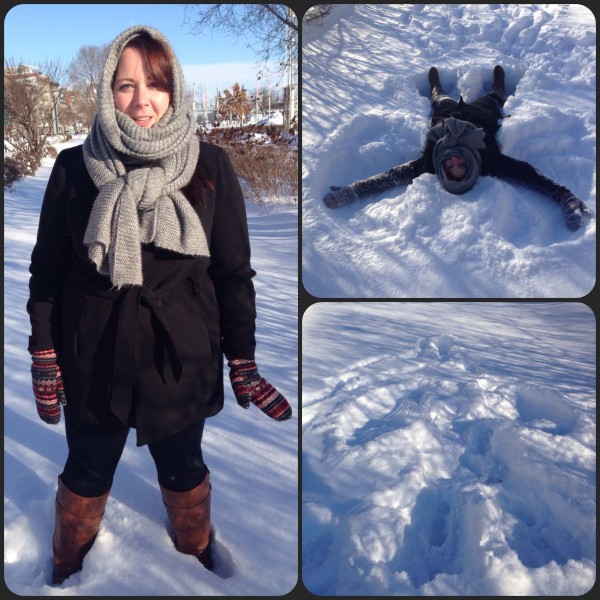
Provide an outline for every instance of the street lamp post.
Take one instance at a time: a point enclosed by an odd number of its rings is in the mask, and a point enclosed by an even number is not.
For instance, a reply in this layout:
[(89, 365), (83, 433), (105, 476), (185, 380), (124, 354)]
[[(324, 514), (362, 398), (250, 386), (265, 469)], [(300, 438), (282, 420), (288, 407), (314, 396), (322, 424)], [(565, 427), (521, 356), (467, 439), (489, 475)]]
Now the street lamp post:
[(259, 85), (260, 75), (257, 74), (256, 83), (256, 91), (255, 112), (255, 121), (258, 122), (259, 120)]
[(59, 135), (60, 131), (59, 131), (58, 108), (58, 100), (60, 96), (60, 92), (59, 88), (54, 88), (51, 93), (53, 104), (52, 110), (53, 114), (53, 131), (54, 135)]

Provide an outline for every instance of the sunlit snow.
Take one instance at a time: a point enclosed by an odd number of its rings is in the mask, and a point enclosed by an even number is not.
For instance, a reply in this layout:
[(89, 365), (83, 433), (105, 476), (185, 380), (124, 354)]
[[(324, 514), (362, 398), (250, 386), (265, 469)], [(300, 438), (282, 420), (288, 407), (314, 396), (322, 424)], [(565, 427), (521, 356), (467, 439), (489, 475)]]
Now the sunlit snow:
[(595, 319), (591, 309), (580, 303), (332, 303), (313, 304), (303, 318), (302, 513), (302, 568), (304, 585), (316, 595), (581, 595), (590, 589), (595, 580), (596, 535), (595, 390)]
[[(117, 471), (100, 533), (84, 564), (84, 569), (60, 586), (51, 586), (51, 540), (54, 523), (54, 501), (57, 480), (66, 459), (65, 427), (45, 425), (37, 416), (31, 387), (30, 358), (27, 349), (30, 326), (25, 307), (28, 295), (29, 263), (37, 229), (42, 198), (53, 161), (47, 157), (35, 175), (17, 183), (13, 191), (5, 192), (5, 232), (4, 265), (5, 363), (4, 412), (5, 584), (17, 595), (129, 596), (280, 595), (289, 592), (297, 582), (298, 495), (297, 456), (297, 418), (281, 423), (270, 420), (252, 405), (246, 412), (236, 404), (225, 373), (227, 398), (222, 413), (206, 422), (202, 453), (210, 470), (213, 493), (212, 510), (221, 574), (234, 573), (234, 577), (222, 578), (204, 569), (196, 559), (176, 552), (166, 529), (167, 518), (156, 479), (155, 466), (146, 447), (137, 448), (132, 431)], [(266, 210), (247, 204), (257, 295), (257, 362), (260, 372), (288, 398), (297, 416), (297, 210), (295, 205), (270, 205)], [(272, 565), (277, 563), (277, 577), (273, 577)], [(82, 139), (75, 139), (66, 145), (82, 143)]]

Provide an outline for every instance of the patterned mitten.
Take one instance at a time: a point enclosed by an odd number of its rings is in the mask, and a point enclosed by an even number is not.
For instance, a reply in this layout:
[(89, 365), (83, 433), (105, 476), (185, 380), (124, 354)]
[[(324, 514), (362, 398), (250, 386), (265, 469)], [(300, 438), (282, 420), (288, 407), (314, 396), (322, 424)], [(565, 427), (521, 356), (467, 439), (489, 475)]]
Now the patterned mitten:
[(280, 421), (288, 419), (292, 416), (292, 410), (287, 400), (266, 380), (259, 375), (255, 361), (244, 359), (233, 359), (228, 361), (230, 371), (229, 376), (236, 399), (239, 405), (247, 409), (251, 402), (271, 418)]
[(38, 414), (43, 421), (50, 424), (55, 424), (59, 423), (61, 415), (60, 404), (66, 405), (66, 401), (61, 373), (57, 361), (57, 357), (54, 349), (32, 352), (32, 368), (31, 366), (33, 390)]
[(569, 230), (575, 231), (581, 227), (583, 223), (583, 214), (591, 215), (590, 209), (579, 199), (570, 192), (566, 192), (559, 195), (558, 200), (562, 209), (564, 220)]

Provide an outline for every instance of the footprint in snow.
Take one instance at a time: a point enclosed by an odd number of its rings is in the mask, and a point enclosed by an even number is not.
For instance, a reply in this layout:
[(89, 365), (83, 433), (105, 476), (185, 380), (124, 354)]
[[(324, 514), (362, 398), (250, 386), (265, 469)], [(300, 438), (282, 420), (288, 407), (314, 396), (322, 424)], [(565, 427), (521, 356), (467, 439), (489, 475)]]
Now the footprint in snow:
[(417, 343), (417, 355), (420, 357), (425, 357), (437, 359), (444, 362), (450, 358), (451, 351), (454, 344), (454, 340), (452, 336), (443, 334), (441, 335), (429, 336), (419, 339)]
[(469, 355), (465, 352), (458, 350), (456, 342), (452, 335), (440, 334), (419, 338), (416, 343), (416, 356), (419, 358), (429, 358), (443, 363), (447, 362), (450, 364), (470, 373), (476, 373), (479, 367), (477, 361), (471, 359)]
[(506, 478), (507, 467), (498, 457), (493, 454), (491, 441), (499, 421), (490, 419), (486, 419), (469, 425), (460, 433), (465, 449), (459, 460), (459, 464), (470, 471), (481, 481), (487, 485), (500, 483)]
[(522, 420), (532, 427), (550, 433), (558, 435), (565, 435), (572, 432), (576, 424), (576, 414), (574, 410), (565, 400), (561, 394), (552, 389), (526, 384), (516, 386), (516, 405)]

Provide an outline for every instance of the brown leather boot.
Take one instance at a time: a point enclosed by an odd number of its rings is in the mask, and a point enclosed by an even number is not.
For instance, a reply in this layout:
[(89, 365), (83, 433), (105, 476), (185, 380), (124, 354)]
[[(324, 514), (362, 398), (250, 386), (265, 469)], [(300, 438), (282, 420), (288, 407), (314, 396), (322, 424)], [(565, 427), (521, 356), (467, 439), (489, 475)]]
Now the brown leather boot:
[(53, 579), (54, 583), (61, 583), (71, 575), (81, 570), (84, 557), (90, 549), (96, 538), (109, 495), (108, 491), (103, 496), (89, 498), (80, 496), (69, 490), (59, 477), (56, 501), (56, 515), (55, 530), (52, 538), (54, 566)]
[(209, 570), (214, 570), (214, 562), (212, 554), (212, 535), (210, 521), (210, 502), (211, 494), (210, 475), (208, 472), (206, 477), (198, 486), (187, 492), (176, 492), (160, 486), (163, 500), (174, 535), (175, 548), (180, 552), (196, 556), (201, 563)]

